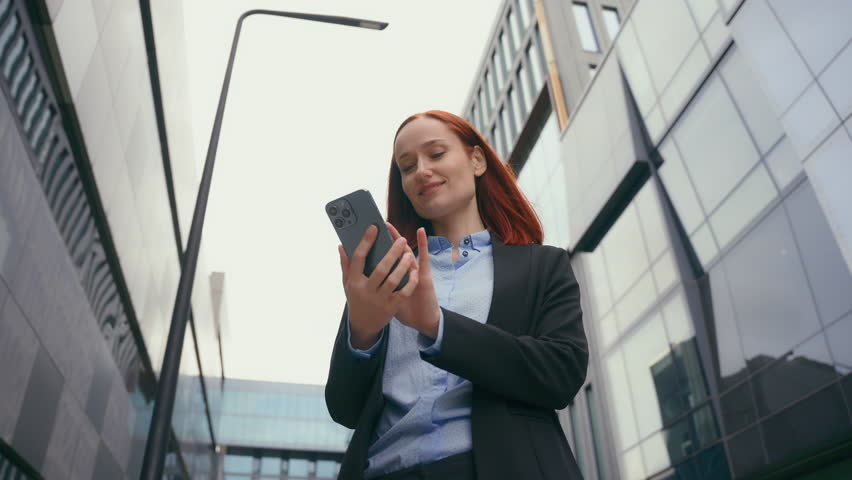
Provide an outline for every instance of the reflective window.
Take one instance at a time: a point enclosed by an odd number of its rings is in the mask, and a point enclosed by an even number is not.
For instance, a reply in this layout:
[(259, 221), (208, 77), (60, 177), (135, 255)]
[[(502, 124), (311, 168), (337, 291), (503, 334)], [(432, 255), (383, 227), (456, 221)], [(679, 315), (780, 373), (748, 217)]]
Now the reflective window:
[(281, 474), (281, 459), (276, 457), (261, 457), (261, 474)]
[(645, 59), (656, 90), (660, 92), (664, 89), (698, 40), (699, 34), (685, 2), (679, 0), (660, 2), (637, 2), (630, 16), (643, 51), (647, 53)]
[(513, 54), (514, 52), (509, 43), (508, 37), (505, 32), (500, 34), (499, 39), (503, 56), (504, 64), (506, 69), (510, 68), (513, 64), (514, 56)]
[(224, 468), (226, 472), (237, 473), (251, 473), (254, 471), (253, 466), (254, 458), (250, 456), (238, 455), (226, 455), (224, 461)]
[(599, 399), (595, 390), (594, 391), (591, 384), (586, 387), (586, 397), (588, 410), (588, 414), (590, 421), (594, 457), (598, 473), (598, 478), (603, 479), (609, 478), (609, 474), (606, 461), (603, 456), (605, 451), (602, 441), (603, 432), (601, 423)]
[(495, 72), (496, 92), (500, 92), (502, 89), (505, 82), (504, 73), (504, 68), (498, 56), (496, 50), (492, 55), (492, 71)]
[(524, 125), (525, 112), (522, 111), (518, 97), (517, 91), (514, 89), (509, 89), (507, 96), (507, 102), (510, 106), (512, 112), (512, 116), (516, 130), (515, 136), (517, 137)]
[(777, 208), (763, 220), (723, 259), (726, 271), (738, 327), (749, 367), (753, 369), (778, 358), (799, 342), (813, 334), (820, 328), (816, 310), (810, 295), (810, 290), (784, 210)]
[(611, 40), (615, 39), (617, 33), (620, 27), (620, 18), (617, 9), (610, 7), (603, 7), (602, 11), (604, 23), (606, 29), (610, 39)]
[(329, 460), (320, 460), (316, 462), (316, 477), (319, 478), (329, 479), (334, 478), (337, 473), (338, 466), (337, 462)]
[(757, 409), (760, 416), (765, 417), (782, 409), (797, 400), (826, 385), (837, 378), (837, 374), (830, 356), (825, 336), (821, 333), (785, 354), (780, 360), (769, 367), (761, 371), (752, 378), (755, 394)]
[(513, 52), (518, 50), (521, 45), (521, 38), (518, 24), (517, 23), (517, 17), (513, 9), (509, 14), (507, 20), (507, 25), (510, 31), (510, 34), (512, 39), (512, 43), (514, 47)]
[(309, 472), (309, 461), (306, 459), (302, 459), (296, 458), (294, 459), (290, 459), (288, 463), (288, 473), (287, 471), (289, 477), (307, 477)]
[(585, 456), (584, 451), (585, 447), (585, 443), (582, 437), (581, 423), (581, 419), (576, 406), (572, 401), (568, 407), (571, 425), (572, 442), (574, 451), (574, 456), (578, 463), (580, 470), (584, 477), (587, 476), (587, 472), (585, 464)]
[(478, 92), (478, 96), (479, 100), (478, 103), (480, 107), (480, 112), (482, 124), (480, 130), (482, 131), (486, 130), (489, 122), (490, 110), (486, 99), (484, 90), (481, 87)]
[(728, 52), (718, 68), (721, 75), (745, 120), (747, 126), (762, 153), (768, 152), (784, 133), (783, 129), (774, 109), (745, 59), (735, 44)]
[(573, 7), (573, 12), (578, 32), (581, 42), (582, 48), (587, 51), (596, 52), (600, 50), (594, 28), (589, 9), (586, 3), (574, 2)]
[(785, 203), (790, 219), (794, 235), (815, 300), (823, 325), (828, 325), (852, 309), (852, 274), (842, 260), (843, 256), (809, 182), (803, 182), (788, 198)]
[(500, 114), (502, 121), (502, 127), (505, 133), (506, 145), (506, 149), (507, 155), (513, 149), (516, 136), (516, 131), (509, 113), (509, 108), (508, 104), (506, 108), (501, 109)]
[(528, 59), (530, 63), (530, 68), (532, 72), (534, 82), (533, 84), (536, 95), (540, 91), (544, 84), (544, 80), (546, 73), (540, 37), (536, 28), (536, 43), (530, 45), (526, 50)]
[(493, 110), (496, 106), (496, 91), (492, 82), (492, 73), (489, 71), (485, 73), (484, 79), (485, 87), (487, 90), (489, 100), (489, 104)]
[(522, 63), (517, 72), (517, 80), (523, 93), (524, 104), (527, 111), (531, 111), (535, 101), (535, 94), (527, 71)]
[(526, 31), (530, 23), (531, 17), (531, 12), (532, 8), (529, 2), (531, 0), (518, 0), (519, 12), (519, 17), (524, 28), (523, 27), (522, 31)]
[(707, 211), (712, 211), (745, 175), (759, 159), (759, 155), (721, 81), (715, 75), (707, 83), (674, 129), (674, 136), (702, 204)]

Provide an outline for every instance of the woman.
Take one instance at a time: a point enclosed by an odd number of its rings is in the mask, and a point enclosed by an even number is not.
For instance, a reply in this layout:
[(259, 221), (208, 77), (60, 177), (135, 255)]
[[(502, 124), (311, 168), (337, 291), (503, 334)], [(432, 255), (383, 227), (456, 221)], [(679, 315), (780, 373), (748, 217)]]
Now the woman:
[[(565, 250), (542, 245), (542, 231), (536, 215), (519, 190), (513, 176), (478, 132), (466, 120), (444, 111), (429, 111), (406, 118), (395, 135), (389, 180), (388, 227), (396, 242), (369, 278), (363, 275), (364, 258), (377, 233), (371, 226), (350, 260), (339, 247), (347, 303), (335, 344), (325, 393), (328, 410), (335, 421), (354, 430), (338, 478), (396, 480), (427, 478), (454, 479), (581, 479), (581, 475), (553, 410), (566, 407), (584, 382), (588, 358), (578, 287)], [(393, 292), (406, 272), (410, 279), (403, 289)], [(386, 275), (401, 256), (398, 267)]]

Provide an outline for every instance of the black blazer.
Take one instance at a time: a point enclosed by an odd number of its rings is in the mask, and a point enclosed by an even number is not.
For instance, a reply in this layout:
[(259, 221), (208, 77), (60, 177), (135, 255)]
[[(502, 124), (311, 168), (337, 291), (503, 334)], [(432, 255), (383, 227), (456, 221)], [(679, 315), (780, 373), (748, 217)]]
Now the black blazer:
[[(492, 233), (494, 272), (494, 290), (487, 322), (483, 324), (444, 308), (444, 335), (441, 350), (436, 356), (422, 358), (434, 365), (471, 381), (473, 385), (471, 422), (474, 460), (478, 479), (515, 479), (541, 480), (582, 478), (554, 410), (566, 407), (581, 387), (586, 376), (588, 353), (580, 303), (580, 291), (565, 250), (543, 245), (506, 246)], [(374, 426), (383, 408), (382, 379), (389, 335), (385, 334), (379, 349), (367, 360), (355, 359), (348, 350), (345, 309), (334, 347), (325, 394), (328, 409), (335, 422), (355, 430), (343, 460), (338, 478), (342, 480), (361, 479)]]

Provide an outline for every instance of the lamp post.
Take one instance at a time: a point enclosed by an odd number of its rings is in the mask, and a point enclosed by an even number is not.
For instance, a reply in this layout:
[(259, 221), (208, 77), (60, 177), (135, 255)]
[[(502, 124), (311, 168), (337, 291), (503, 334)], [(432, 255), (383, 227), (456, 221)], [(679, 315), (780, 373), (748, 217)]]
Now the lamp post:
[(196, 202), (186, 249), (181, 266), (181, 273), (155, 400), (154, 408), (142, 466), (141, 480), (161, 480), (167, 451), (171, 419), (173, 411), (179, 367), (190, 306), (191, 296), (198, 258), (205, 215), (227, 95), (239, 38), (244, 20), (253, 15), (266, 15), (291, 18), (377, 30), (382, 30), (387, 27), (388, 23), (345, 17), (256, 9), (242, 13), (237, 22), (204, 166)]

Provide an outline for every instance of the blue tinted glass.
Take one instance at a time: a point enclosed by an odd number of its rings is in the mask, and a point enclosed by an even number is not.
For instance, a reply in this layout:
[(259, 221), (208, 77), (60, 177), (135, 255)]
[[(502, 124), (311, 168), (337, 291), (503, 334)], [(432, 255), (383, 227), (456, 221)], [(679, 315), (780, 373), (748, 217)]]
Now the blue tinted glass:
[(319, 478), (328, 478), (326, 479), (334, 478), (337, 472), (337, 462), (328, 460), (320, 460), (316, 462), (316, 477)]
[(810, 183), (806, 181), (793, 192), (785, 203), (810, 284), (823, 324), (829, 324), (852, 309), (852, 274), (844, 261), (836, 240), (820, 207)]
[(281, 471), (281, 459), (276, 457), (262, 457), (261, 460), (261, 474), (279, 474)]
[(226, 472), (243, 473), (252, 473), (253, 469), (253, 457), (240, 455), (226, 455), (224, 461), (224, 468)]
[(763, 364), (778, 358), (794, 346), (817, 331), (820, 326), (807, 282), (787, 218), (783, 209), (777, 207), (723, 259), (744, 350), (750, 369), (758, 368)]
[(309, 461), (306, 459), (290, 459), (288, 463), (288, 476), (293, 477), (307, 477), (308, 473), (309, 465)]

